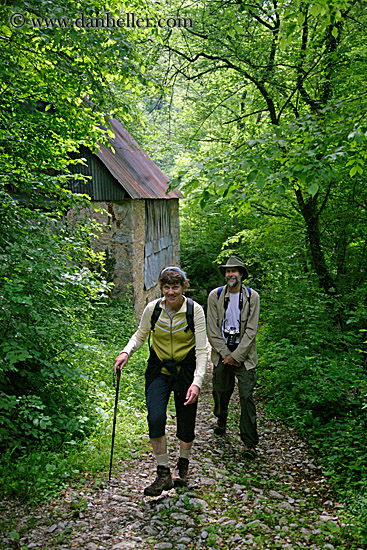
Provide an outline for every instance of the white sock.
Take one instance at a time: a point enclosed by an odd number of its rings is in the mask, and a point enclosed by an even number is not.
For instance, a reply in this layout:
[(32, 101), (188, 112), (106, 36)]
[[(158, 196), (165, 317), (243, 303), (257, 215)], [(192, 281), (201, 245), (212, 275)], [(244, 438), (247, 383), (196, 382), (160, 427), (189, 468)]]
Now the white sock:
[(166, 453), (159, 455), (155, 455), (155, 456), (158, 466), (161, 466), (168, 467), (168, 453)]

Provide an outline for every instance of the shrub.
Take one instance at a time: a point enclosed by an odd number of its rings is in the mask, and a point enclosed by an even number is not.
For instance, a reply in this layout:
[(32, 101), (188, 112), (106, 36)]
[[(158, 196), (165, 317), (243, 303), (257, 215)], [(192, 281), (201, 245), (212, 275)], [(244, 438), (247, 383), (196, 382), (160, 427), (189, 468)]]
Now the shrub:
[[(267, 309), (265, 315), (266, 321), (259, 334), (259, 376), (260, 380), (259, 391), (272, 411), (287, 423), (295, 426), (314, 448), (324, 465), (326, 471), (333, 479), (335, 486), (360, 489), (367, 486), (367, 461), (364, 450), (367, 446), (367, 413), (366, 408), (367, 376), (358, 344), (361, 335), (357, 330), (339, 331), (333, 319), (334, 305), (319, 293), (314, 292), (310, 284), (299, 293), (289, 287), (277, 292), (272, 289), (272, 309)], [(263, 302), (270, 299), (270, 294)]]
[(2, 220), (2, 231), (0, 239), (0, 298), (1, 306), (0, 329), (0, 412), (4, 420), (0, 433), (0, 445), (2, 449), (26, 446), (36, 441), (60, 443), (70, 437), (75, 437), (84, 430), (83, 410), (84, 394), (83, 380), (86, 375), (73, 359), (78, 356), (80, 345), (88, 336), (88, 325), (95, 303), (107, 290), (105, 282), (85, 267), (85, 261), (92, 256), (87, 244), (88, 231), (81, 225), (75, 230), (68, 227), (61, 218), (25, 209), (12, 209)]

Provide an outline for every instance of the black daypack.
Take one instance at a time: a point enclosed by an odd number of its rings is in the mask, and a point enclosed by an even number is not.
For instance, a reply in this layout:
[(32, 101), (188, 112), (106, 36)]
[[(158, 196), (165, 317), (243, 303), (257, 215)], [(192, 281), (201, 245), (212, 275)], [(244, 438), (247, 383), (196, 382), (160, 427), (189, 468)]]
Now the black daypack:
[[(190, 298), (186, 298), (187, 305), (186, 318), (187, 322), (187, 326), (185, 329), (185, 333), (189, 329), (195, 334), (194, 315), (194, 301)], [(154, 331), (155, 325), (161, 313), (160, 304), (163, 298), (160, 298), (157, 302), (153, 311), (151, 318), (151, 331)]]

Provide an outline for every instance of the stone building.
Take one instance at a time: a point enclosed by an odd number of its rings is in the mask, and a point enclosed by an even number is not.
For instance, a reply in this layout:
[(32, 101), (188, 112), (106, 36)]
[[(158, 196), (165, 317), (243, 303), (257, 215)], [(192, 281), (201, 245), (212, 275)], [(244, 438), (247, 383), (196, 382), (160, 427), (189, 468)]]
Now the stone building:
[(68, 214), (72, 217), (86, 215), (98, 221), (103, 230), (92, 244), (94, 250), (106, 253), (114, 285), (113, 295), (132, 291), (136, 313), (139, 317), (148, 301), (160, 295), (156, 283), (161, 267), (172, 263), (179, 264), (180, 259), (179, 228), (179, 199), (184, 196), (177, 190), (170, 191), (167, 195), (167, 178), (151, 159), (117, 120), (111, 119), (111, 126), (116, 137), (110, 140), (111, 149), (100, 144), (99, 150), (94, 153), (84, 147), (79, 151), (86, 160), (85, 165), (79, 164), (70, 167), (73, 172), (91, 176), (87, 184), (75, 180), (71, 188), (74, 192), (89, 194), (94, 207), (98, 206), (101, 210), (96, 212), (92, 207), (81, 212)]

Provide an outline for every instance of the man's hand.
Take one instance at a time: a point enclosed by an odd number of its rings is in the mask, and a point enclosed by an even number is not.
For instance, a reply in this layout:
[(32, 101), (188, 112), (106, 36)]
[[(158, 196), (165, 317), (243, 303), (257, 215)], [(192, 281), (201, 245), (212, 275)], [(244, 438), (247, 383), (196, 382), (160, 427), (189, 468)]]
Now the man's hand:
[(236, 367), (240, 367), (241, 364), (234, 359), (229, 353), (223, 360), (223, 364), (229, 364)]
[(200, 392), (200, 388), (196, 385), (192, 384), (188, 389), (186, 396), (186, 400), (184, 403), (184, 405), (188, 405), (194, 403), (198, 398), (198, 396)]
[(122, 370), (122, 369), (126, 364), (128, 362), (129, 356), (126, 352), (123, 352), (116, 358), (114, 368), (114, 372), (117, 373), (117, 370)]

